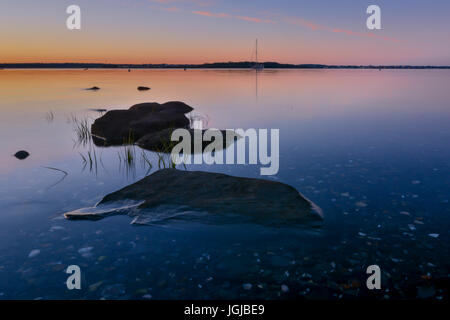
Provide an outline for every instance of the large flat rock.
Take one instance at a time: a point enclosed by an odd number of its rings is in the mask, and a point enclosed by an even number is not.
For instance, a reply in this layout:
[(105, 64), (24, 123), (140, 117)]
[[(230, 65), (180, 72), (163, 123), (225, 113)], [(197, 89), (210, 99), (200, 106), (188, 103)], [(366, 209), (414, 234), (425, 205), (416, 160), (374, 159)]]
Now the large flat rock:
[(157, 103), (143, 103), (134, 105), (127, 110), (113, 110), (109, 111), (99, 118), (95, 120), (91, 127), (91, 132), (94, 137), (94, 142), (98, 145), (104, 146), (115, 145), (120, 145), (126, 143), (133, 143), (146, 135), (154, 133), (167, 129), (188, 128), (190, 121), (184, 114), (191, 112), (193, 108), (182, 102), (176, 101), (161, 104)]
[(175, 169), (162, 169), (133, 184), (106, 196), (95, 207), (76, 210), (65, 214), (66, 219), (86, 219), (97, 220), (111, 215), (126, 214), (134, 218), (132, 223), (139, 224), (150, 224), (157, 223), (171, 219), (181, 219), (208, 222), (214, 222), (249, 221), (264, 224), (274, 225), (285, 224), (307, 224), (313, 226), (321, 225), (322, 215), (321, 210), (310, 201), (303, 197), (295, 188), (282, 183), (259, 179), (235, 177), (223, 174), (195, 171), (183, 171)]

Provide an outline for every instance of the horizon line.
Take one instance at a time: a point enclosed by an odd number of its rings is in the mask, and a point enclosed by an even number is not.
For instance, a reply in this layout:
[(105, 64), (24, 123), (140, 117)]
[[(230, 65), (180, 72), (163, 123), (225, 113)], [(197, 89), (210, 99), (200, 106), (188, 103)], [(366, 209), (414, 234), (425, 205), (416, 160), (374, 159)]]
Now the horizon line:
[[(0, 67), (2, 68), (14, 66), (24, 66), (41, 65), (39, 66), (51, 65), (55, 66), (60, 65), (68, 65), (89, 66), (93, 67), (98, 66), (112, 66), (126, 68), (150, 66), (163, 66), (183, 68), (184, 67), (198, 67), (212, 65), (229, 65), (238, 64), (242, 65), (256, 63), (252, 61), (242, 60), (244, 61), (222, 61), (198, 63), (119, 63), (97, 62), (0, 62)], [(259, 63), (265, 65), (276, 65), (287, 67), (315, 66), (325, 68), (348, 67), (352, 67), (388, 68), (399, 67), (422, 68), (426, 67), (431, 68), (450, 68), (450, 65), (438, 65), (430, 64), (432, 65), (422, 64), (418, 65), (404, 64), (332, 64), (310, 63), (302, 63), (298, 64), (290, 63), (282, 63), (274, 61), (259, 62)], [(272, 67), (268, 66), (268, 68), (275, 68), (272, 66)]]

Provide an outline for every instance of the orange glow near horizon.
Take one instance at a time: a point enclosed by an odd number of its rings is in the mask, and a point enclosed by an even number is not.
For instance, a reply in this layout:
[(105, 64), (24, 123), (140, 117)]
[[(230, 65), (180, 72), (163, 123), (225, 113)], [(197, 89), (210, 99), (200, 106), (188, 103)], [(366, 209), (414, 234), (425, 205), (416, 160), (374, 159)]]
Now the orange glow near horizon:
[[(85, 40), (73, 42), (55, 39), (49, 39), (41, 43), (28, 43), (8, 41), (3, 43), (4, 47), (0, 55), (0, 63), (96, 63), (131, 64), (198, 64), (216, 62), (243, 61), (249, 61), (253, 60), (254, 39), (234, 41), (227, 39), (223, 40), (219, 38), (212, 39), (206, 43), (199, 41), (190, 41), (184, 40), (172, 42), (166, 39), (158, 39), (150, 44), (142, 43), (137, 39), (129, 38), (123, 38), (117, 44), (98, 41), (93, 37)], [(351, 48), (338, 44), (331, 51), (327, 42), (316, 41), (313, 45), (304, 46), (301, 41), (283, 46), (286, 41), (282, 39), (275, 39), (274, 43), (268, 43), (260, 39), (259, 44), (259, 61), (265, 62), (274, 61), (281, 63), (299, 64), (304, 63), (331, 64), (386, 64), (405, 63), (404, 57), (410, 52), (408, 48), (395, 43), (391, 43), (387, 45), (396, 48), (395, 54), (388, 56), (382, 54), (386, 46), (379, 46), (377, 42), (381, 40), (362, 37), (362, 44)], [(54, 47), (51, 42), (58, 42), (62, 45)], [(345, 31), (343, 32), (337, 36), (346, 37)], [(417, 49), (416, 53), (422, 51)], [(222, 43), (226, 41), (226, 46)]]

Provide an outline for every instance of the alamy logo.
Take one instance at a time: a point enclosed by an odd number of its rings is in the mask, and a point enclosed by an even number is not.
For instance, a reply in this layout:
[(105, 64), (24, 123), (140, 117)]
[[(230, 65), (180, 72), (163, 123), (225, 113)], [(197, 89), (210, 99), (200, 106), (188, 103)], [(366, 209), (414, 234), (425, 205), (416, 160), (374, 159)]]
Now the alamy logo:
[(369, 267), (368, 265), (366, 272), (367, 274), (371, 274), (367, 280), (366, 284), (368, 289), (370, 290), (377, 289), (381, 289), (381, 270), (379, 266), (377, 265), (370, 265)]
[[(182, 141), (173, 147), (171, 153), (171, 157), (174, 164), (178, 165), (182, 163), (187, 164), (237, 164), (258, 164), (258, 157), (260, 165), (267, 166), (260, 168), (260, 175), (274, 175), (278, 173), (279, 169), (279, 129), (270, 129), (270, 154), (269, 156), (268, 133), (268, 129), (238, 129), (221, 131), (216, 129), (202, 130), (202, 121), (194, 121), (194, 130), (182, 129), (177, 129), (172, 132), (171, 141)], [(204, 148), (204, 142), (209, 143)], [(248, 150), (248, 163), (247, 160), (247, 148)], [(192, 153), (192, 144), (194, 148)]]
[(366, 9), (367, 14), (371, 14), (370, 15), (367, 19), (366, 25), (369, 30), (376, 30), (374, 29), (380, 30), (381, 28), (381, 10), (379, 6), (375, 5), (371, 5)]
[(77, 265), (71, 265), (67, 268), (66, 272), (67, 274), (71, 274), (68, 278), (66, 282), (67, 287), (69, 290), (78, 289), (76, 290), (81, 290), (81, 270), (79, 266)]
[(77, 5), (71, 5), (66, 9), (66, 13), (71, 15), (67, 18), (66, 23), (66, 25), (69, 30), (80, 30), (81, 28), (81, 10), (79, 6)]

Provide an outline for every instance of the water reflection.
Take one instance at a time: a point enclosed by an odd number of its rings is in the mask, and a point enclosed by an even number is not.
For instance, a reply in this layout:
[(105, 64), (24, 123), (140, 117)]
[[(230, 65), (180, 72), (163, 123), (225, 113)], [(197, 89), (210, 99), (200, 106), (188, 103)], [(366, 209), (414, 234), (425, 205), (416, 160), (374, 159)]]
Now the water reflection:
[[(0, 298), (75, 298), (141, 298), (151, 296), (156, 299), (190, 298), (194, 299), (217, 298), (277, 299), (284, 298), (336, 299), (373, 298), (373, 294), (364, 289), (364, 266), (377, 263), (383, 269), (385, 290), (376, 299), (414, 299), (434, 293), (431, 299), (448, 297), (448, 254), (450, 240), (448, 235), (450, 154), (449, 71), (423, 70), (286, 70), (254, 72), (243, 70), (134, 70), (130, 73), (120, 70), (3, 70), (0, 75), (0, 110), (2, 114), (0, 168), (0, 294)], [(218, 128), (280, 128), (280, 172), (271, 179), (291, 185), (320, 206), (326, 214), (322, 233), (318, 235), (286, 227), (274, 230), (250, 224), (227, 226), (206, 226), (174, 220), (172, 228), (130, 228), (128, 219), (117, 217), (90, 223), (64, 221), (62, 214), (79, 208), (95, 206), (104, 196), (131, 184), (164, 166), (157, 154), (132, 145), (104, 148), (95, 146), (92, 140), (74, 127), (72, 114), (84, 128), (103, 113), (88, 108), (109, 110), (149, 101), (165, 102), (172, 100), (184, 101), (207, 117), (208, 126)], [(223, 166), (191, 165), (186, 170), (219, 172), (241, 177), (260, 178), (258, 168), (250, 166)], [(84, 292), (68, 292), (63, 285), (66, 278), (63, 270), (73, 263), (81, 265), (87, 277)], [(136, 84), (151, 82), (152, 91), (136, 94)], [(19, 150), (25, 150), (32, 155), (21, 161), (13, 156)], [(95, 93), (82, 90), (97, 83), (102, 89)], [(243, 284), (252, 284), (252, 290), (243, 289)], [(280, 291), (283, 284), (289, 288), (289, 292)], [(53, 121), (46, 121), (51, 109)]]

